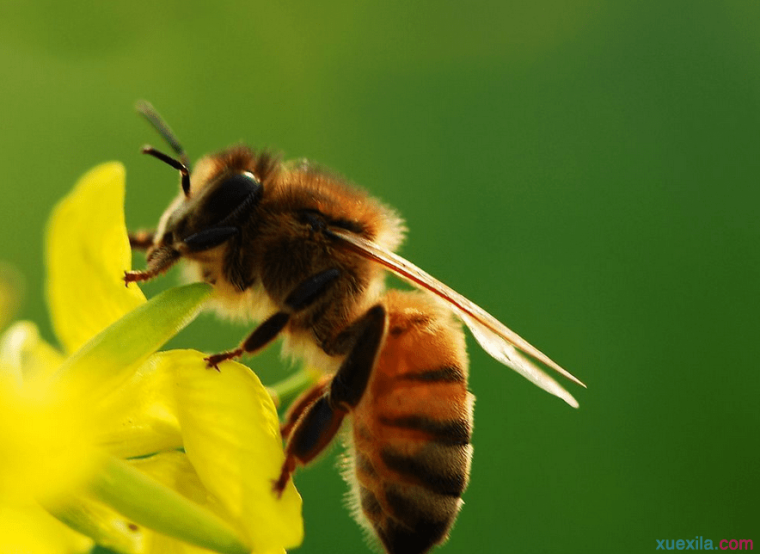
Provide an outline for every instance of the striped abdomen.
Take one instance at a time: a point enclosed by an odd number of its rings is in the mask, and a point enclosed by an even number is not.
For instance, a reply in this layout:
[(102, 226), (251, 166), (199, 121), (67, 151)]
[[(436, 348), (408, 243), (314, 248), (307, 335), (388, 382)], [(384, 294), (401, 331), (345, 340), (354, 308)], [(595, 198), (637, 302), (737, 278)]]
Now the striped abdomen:
[(391, 291), (384, 300), (388, 315), (388, 329), (382, 351), (365, 393), (353, 414), (355, 493), (362, 512), (390, 554), (416, 554), (425, 552), (445, 540), (462, 503), (461, 496), (467, 486), (472, 448), (470, 444), (473, 397), (467, 390), (468, 365), (461, 326), (455, 322), (449, 312), (423, 293)]

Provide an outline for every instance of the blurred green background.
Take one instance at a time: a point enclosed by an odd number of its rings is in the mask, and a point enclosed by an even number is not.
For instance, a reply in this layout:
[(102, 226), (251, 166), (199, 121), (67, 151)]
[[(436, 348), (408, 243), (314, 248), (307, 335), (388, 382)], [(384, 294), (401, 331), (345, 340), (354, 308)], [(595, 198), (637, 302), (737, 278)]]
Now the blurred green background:
[[(337, 170), (401, 211), (412, 230), (401, 253), (489, 310), (587, 383), (588, 391), (567, 384), (582, 404), (577, 412), (491, 360), (471, 341), (471, 389), (477, 397), (474, 463), (465, 506), (444, 552), (520, 553), (643, 552), (655, 550), (657, 538), (759, 539), (760, 492), (759, 323), (760, 7), (757, 2), (604, 2), (591, 0), (518, 2), (178, 2), (0, 2), (0, 164), (2, 171), (0, 258), (16, 266), (26, 278), (27, 296), (20, 315), (38, 322), (52, 341), (43, 295), (42, 235), (48, 212), (84, 171), (105, 160), (122, 160), (128, 169), (127, 220), (131, 227), (152, 226), (176, 190), (176, 174), (138, 153), (139, 145), (161, 141), (132, 111), (135, 99), (148, 98), (170, 122), (193, 158), (239, 141), (313, 159)], [(299, 553), (367, 551), (360, 530), (343, 506), (344, 485), (335, 469), (338, 449), (295, 477), (304, 499), (306, 539)], [(199, 319), (171, 344), (218, 352), (233, 345), (248, 331), (208, 316)], [(286, 367), (274, 348), (249, 362), (269, 383), (282, 377)], [(150, 295), (177, 282), (175, 274), (149, 286)]]

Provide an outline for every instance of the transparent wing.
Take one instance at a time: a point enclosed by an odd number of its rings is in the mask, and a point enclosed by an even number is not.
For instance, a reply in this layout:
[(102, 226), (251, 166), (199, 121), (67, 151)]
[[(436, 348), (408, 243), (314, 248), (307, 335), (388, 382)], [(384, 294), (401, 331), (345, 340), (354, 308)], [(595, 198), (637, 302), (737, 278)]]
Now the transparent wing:
[(378, 246), (372, 242), (342, 229), (331, 228), (329, 232), (344, 242), (346, 246), (363, 256), (380, 264), (390, 271), (419, 288), (426, 289), (446, 301), (467, 326), (483, 349), (498, 361), (513, 369), (544, 390), (562, 399), (573, 407), (578, 407), (578, 402), (560, 385), (540, 368), (531, 358), (539, 361), (574, 382), (585, 387), (583, 383), (517, 334), (508, 328), (480, 307), (410, 262), (399, 256)]

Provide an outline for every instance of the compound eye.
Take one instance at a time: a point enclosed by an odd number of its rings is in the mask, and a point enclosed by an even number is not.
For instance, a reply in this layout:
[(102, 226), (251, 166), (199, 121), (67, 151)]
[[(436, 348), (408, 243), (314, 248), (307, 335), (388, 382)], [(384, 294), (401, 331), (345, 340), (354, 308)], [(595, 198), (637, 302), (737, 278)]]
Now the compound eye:
[(217, 222), (228, 221), (255, 204), (261, 196), (262, 185), (251, 172), (243, 172), (234, 174), (224, 179), (213, 191), (204, 204), (205, 211), (212, 220)]

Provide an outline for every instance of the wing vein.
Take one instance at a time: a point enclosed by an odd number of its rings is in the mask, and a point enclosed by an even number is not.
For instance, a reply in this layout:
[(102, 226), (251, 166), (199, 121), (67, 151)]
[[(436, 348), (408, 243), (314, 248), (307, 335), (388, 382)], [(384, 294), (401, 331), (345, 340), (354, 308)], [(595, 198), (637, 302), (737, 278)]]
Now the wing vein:
[[(519, 372), (545, 390), (562, 398), (570, 404), (577, 406), (577, 402), (564, 389), (529, 360), (517, 352), (515, 348), (546, 365), (558, 373), (579, 385), (585, 387), (586, 385), (482, 308), (435, 278), (414, 264), (392, 252), (385, 250), (368, 240), (344, 230), (332, 228), (329, 232), (354, 251), (376, 262), (413, 285), (432, 292), (450, 304), (456, 313), (471, 330), (478, 341), (491, 356)], [(512, 348), (512, 352), (502, 346), (494, 343), (500, 340)], [(489, 333), (495, 336), (489, 338)], [(563, 394), (558, 394), (558, 388)]]

